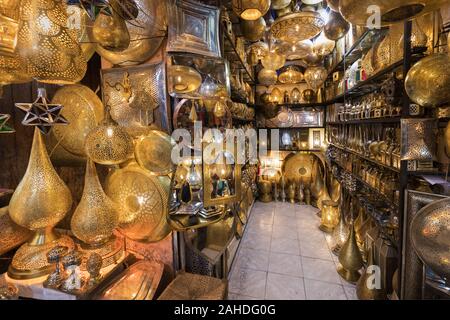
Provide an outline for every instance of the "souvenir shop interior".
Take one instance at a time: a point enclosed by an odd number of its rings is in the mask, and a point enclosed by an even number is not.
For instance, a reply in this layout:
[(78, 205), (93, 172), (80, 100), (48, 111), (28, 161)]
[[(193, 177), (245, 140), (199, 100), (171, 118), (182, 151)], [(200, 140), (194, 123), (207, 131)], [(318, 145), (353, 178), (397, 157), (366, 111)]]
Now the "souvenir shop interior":
[(450, 0), (0, 0), (0, 300), (417, 300), (450, 298), (450, 125)]

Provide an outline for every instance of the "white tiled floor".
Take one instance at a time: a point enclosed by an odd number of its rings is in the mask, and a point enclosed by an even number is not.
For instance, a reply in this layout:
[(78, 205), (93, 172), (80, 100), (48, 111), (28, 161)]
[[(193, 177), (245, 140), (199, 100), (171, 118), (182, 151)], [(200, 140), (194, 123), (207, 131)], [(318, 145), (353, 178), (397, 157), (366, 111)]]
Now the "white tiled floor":
[(295, 204), (275, 202), (267, 203), (256, 202), (254, 206), (237, 256), (233, 264), (229, 279), (229, 300), (263, 299), (272, 300), (339, 300), (356, 299), (355, 288), (340, 277), (336, 271), (337, 259), (330, 250), (331, 240), (329, 236), (318, 229), (320, 220), (316, 214), (318, 210), (311, 206), (304, 206)]

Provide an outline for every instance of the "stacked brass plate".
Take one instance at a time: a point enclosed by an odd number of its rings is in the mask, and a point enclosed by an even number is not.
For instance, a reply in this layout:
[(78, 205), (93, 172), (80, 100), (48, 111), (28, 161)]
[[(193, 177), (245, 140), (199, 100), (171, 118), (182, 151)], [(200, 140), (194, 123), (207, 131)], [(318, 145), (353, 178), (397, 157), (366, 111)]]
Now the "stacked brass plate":
[(410, 227), (410, 231), (412, 243), (415, 250), (420, 259), (436, 273), (445, 278), (450, 278), (450, 199), (443, 199), (432, 203), (424, 207), (413, 217)]

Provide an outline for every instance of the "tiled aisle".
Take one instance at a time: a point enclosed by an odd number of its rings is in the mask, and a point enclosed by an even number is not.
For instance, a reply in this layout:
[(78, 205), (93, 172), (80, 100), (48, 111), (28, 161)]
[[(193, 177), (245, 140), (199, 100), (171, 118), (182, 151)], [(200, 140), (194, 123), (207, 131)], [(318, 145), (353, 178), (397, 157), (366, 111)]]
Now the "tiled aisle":
[(254, 206), (237, 256), (233, 264), (229, 279), (229, 300), (247, 299), (290, 300), (317, 300), (321, 299), (330, 300), (339, 300), (356, 299), (354, 286), (348, 283), (339, 276), (336, 271), (337, 257), (331, 252), (328, 243), (330, 239), (318, 227), (320, 220), (316, 214), (318, 210), (314, 207), (294, 204), (277, 202), (267, 203), (256, 202)]

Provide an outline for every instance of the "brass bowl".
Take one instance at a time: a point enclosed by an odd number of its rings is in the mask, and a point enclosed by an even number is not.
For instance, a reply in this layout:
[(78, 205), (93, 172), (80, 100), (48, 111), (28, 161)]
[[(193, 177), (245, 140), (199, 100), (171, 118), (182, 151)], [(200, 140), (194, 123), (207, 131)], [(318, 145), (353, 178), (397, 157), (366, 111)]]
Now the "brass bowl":
[(199, 72), (191, 67), (179, 65), (173, 65), (168, 68), (169, 83), (171, 83), (171, 91), (178, 93), (189, 93), (197, 90), (200, 86), (202, 82), (202, 78)]
[(266, 23), (263, 17), (258, 18), (260, 19), (254, 20), (242, 20), (241, 18), (240, 23), (241, 31), (243, 35), (247, 40), (252, 41), (257, 41), (263, 38), (265, 33), (266, 25)]
[(372, 6), (376, 6), (379, 8), (381, 15), (381, 26), (385, 26), (408, 20), (439, 8), (447, 0), (340, 0), (339, 5), (340, 12), (347, 21), (353, 24), (363, 26), (367, 26), (367, 24), (374, 12), (368, 7)]
[(307, 39), (311, 39), (319, 34), (326, 23), (318, 12), (295, 12), (276, 19), (272, 25), (270, 31), (275, 40), (291, 42), (296, 42)]
[(446, 279), (450, 279), (450, 199), (443, 199), (432, 203), (424, 207), (413, 217), (410, 227), (410, 231), (412, 243), (415, 250), (420, 259), (436, 273)]
[(409, 70), (405, 82), (405, 88), (407, 93), (411, 100), (420, 105), (426, 107), (437, 107), (446, 103), (450, 102), (450, 58), (447, 54), (441, 53), (428, 56), (417, 63)]

